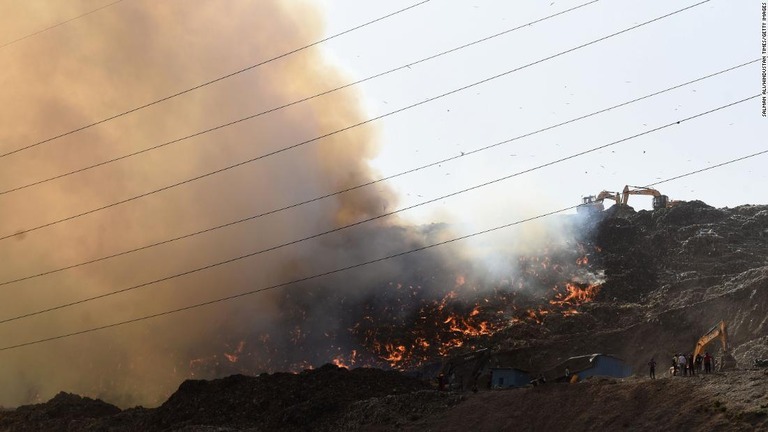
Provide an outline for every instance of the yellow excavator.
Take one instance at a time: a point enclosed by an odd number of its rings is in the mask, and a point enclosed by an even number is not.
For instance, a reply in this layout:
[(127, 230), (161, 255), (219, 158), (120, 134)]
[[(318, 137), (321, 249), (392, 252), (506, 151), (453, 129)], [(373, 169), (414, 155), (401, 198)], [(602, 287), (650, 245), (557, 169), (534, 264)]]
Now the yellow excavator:
[(603, 200), (607, 199), (611, 199), (617, 204), (621, 204), (621, 198), (620, 193), (603, 190), (596, 196), (592, 195), (583, 197), (581, 205), (577, 207), (577, 213), (585, 213), (587, 214), (596, 213), (604, 210)]
[(669, 196), (661, 194), (658, 190), (648, 187), (634, 186), (626, 185), (621, 193), (604, 190), (596, 196), (592, 195), (583, 197), (581, 205), (577, 207), (577, 213), (584, 214), (590, 214), (597, 213), (604, 210), (603, 200), (608, 199), (612, 200), (618, 205), (628, 205), (628, 200), (630, 195), (648, 195), (653, 196), (653, 210), (673, 207), (681, 201), (669, 200)]
[(701, 337), (696, 344), (693, 354), (695, 358), (704, 351), (705, 347), (714, 340), (719, 338), (722, 346), (722, 354), (717, 364), (717, 370), (719, 371), (733, 369), (736, 367), (736, 361), (731, 354), (728, 343), (727, 328), (727, 324), (725, 320), (721, 321)]
[(632, 186), (626, 185), (623, 190), (621, 204), (627, 205), (628, 201), (630, 195), (649, 195), (653, 196), (653, 209), (656, 210), (664, 208), (671, 207), (668, 196), (661, 194), (658, 190), (648, 187)]

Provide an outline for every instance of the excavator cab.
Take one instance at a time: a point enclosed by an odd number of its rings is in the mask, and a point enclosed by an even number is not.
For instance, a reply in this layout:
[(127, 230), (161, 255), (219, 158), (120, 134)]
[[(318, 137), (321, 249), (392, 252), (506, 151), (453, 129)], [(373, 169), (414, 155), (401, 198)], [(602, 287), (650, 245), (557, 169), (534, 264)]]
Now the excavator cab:
[(591, 195), (582, 197), (582, 204), (577, 207), (577, 214), (584, 214), (588, 215), (600, 212), (604, 210), (604, 206), (602, 200), (598, 201), (594, 195)]
[(653, 198), (652, 204), (653, 210), (657, 210), (666, 208), (670, 206), (669, 197), (661, 194), (658, 190), (649, 187), (641, 186), (634, 186), (626, 185), (623, 190), (621, 199), (623, 204), (627, 205), (628, 201), (630, 195), (651, 195)]
[(669, 205), (669, 199), (667, 195), (655, 195), (657, 196), (653, 196), (653, 203), (652, 201), (653, 209), (656, 210), (663, 209), (668, 207)]

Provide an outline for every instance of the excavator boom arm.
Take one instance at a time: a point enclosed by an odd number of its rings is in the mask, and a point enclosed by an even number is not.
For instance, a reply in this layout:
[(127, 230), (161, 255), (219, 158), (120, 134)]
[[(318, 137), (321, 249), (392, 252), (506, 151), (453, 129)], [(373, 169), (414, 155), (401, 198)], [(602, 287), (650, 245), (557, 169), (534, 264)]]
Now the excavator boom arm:
[(628, 205), (629, 195), (649, 195), (654, 197), (653, 206), (654, 210), (667, 207), (669, 203), (667, 195), (663, 195), (657, 190), (649, 187), (633, 186), (627, 185), (623, 188), (621, 199), (622, 199), (621, 204)]
[(598, 194), (595, 200), (598, 201), (602, 201), (605, 199), (610, 199), (614, 201), (618, 204), (622, 202), (621, 201), (620, 194), (617, 192), (608, 191), (604, 190)]
[(723, 347), (723, 351), (728, 352), (728, 347), (726, 325), (725, 321), (721, 321), (720, 323), (715, 326), (698, 340), (694, 352), (694, 357), (700, 354), (709, 343), (715, 339), (720, 338)]

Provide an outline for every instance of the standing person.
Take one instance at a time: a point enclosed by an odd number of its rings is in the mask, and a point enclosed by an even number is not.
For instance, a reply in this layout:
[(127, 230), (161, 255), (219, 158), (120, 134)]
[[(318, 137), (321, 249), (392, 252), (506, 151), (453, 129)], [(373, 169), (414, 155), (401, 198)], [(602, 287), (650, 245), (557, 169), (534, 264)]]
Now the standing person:
[(673, 372), (673, 376), (675, 376), (678, 374), (677, 365), (677, 354), (674, 354), (672, 358), (672, 364)]
[(712, 370), (712, 358), (708, 351), (707, 353), (706, 351), (703, 361), (705, 374), (709, 374)]
[(678, 366), (681, 376), (686, 376), (686, 368), (687, 360), (684, 354), (680, 353), (678, 357)]
[(694, 361), (694, 357), (692, 353), (688, 355), (687, 362), (690, 377), (695, 375)]
[(695, 368), (698, 373), (701, 373), (702, 371), (702, 366), (703, 358), (701, 354), (697, 354), (694, 360), (695, 364)]
[(651, 379), (655, 379), (655, 373), (656, 363), (653, 357), (652, 357), (650, 361), (648, 363), (650, 371), (650, 377)]

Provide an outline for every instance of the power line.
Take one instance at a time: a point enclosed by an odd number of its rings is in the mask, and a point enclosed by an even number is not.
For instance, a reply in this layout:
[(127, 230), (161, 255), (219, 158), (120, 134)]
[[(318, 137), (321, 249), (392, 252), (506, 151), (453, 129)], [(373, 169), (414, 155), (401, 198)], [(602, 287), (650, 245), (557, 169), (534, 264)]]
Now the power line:
[(290, 285), (315, 279), (368, 265), (436, 247), (523, 223), (576, 208), (577, 205), (508, 224), (498, 227), (482, 231), (434, 244), (391, 255), (377, 259), (345, 267), (299, 279), (279, 284), (213, 300), (159, 313), (98, 327), (24, 343), (0, 348), (1, 352), (22, 347), (65, 338), (115, 327), (172, 314), (238, 298)]
[[(8, 46), (21, 41), (35, 36), (48, 31), (55, 28), (84, 17), (104, 9), (112, 6), (123, 1), (124, 0), (118, 0), (77, 16), (53, 25), (38, 31), (16, 39), (8, 42), (0, 46), (0, 50)], [(0, 157), (8, 155), (6, 154), (0, 155)]]
[(23, 185), (0, 191), (0, 195), (11, 193), (77, 174), (123, 160), (183, 141), (225, 128), (250, 120), (305, 102), (391, 74), (411, 67), (470, 47), (530, 26), (584, 7), (601, 0), (593, 0), (571, 8), (489, 36), (453, 48), (398, 67), (393, 68), (347, 84), (300, 99), (263, 111), (187, 135), (140, 150), (57, 175)]
[[(625, 29), (580, 45), (522, 66), (507, 71), (453, 90), (395, 110), (307, 140), (240, 162), (157, 189), (80, 213), (28, 229), (22, 232), (27, 233), (48, 227), (129, 202), (189, 183), (287, 151), (298, 148), (305, 145), (387, 117), (439, 99), (500, 78), (515, 72), (589, 46), (674, 15), (709, 2), (710, 0), (704, 0), (700, 2)], [(18, 232), (0, 237), (0, 241), (14, 237), (19, 234)]]
[(547, 131), (591, 117), (689, 85), (735, 70), (760, 61), (759, 58), (706, 75), (653, 93), (577, 117), (505, 140), (457, 155), (371, 181), (297, 203), (292, 204), (265, 212), (179, 236), (132, 249), (82, 262), (3, 282), (0, 282), (0, 286), (7, 285), (79, 267), (117, 257), (195, 236), (238, 224), (298, 207), (369, 186), (429, 168), (506, 144)]
[(676, 180), (693, 175), (716, 168), (724, 166), (733, 163), (745, 160), (768, 153), (768, 149), (764, 150), (734, 159), (705, 168), (693, 171), (653, 183), (646, 186), (647, 187), (655, 186), (661, 184)]
[[(579, 204), (510, 223), (432, 244), (390, 255), (376, 259), (348, 266), (274, 285), (232, 295), (175, 309), (96, 327), (78, 331), (35, 340), (28, 342), (2, 347), (0, 351), (5, 351), (71, 337), (117, 327), (138, 322), (160, 317), (236, 299), (295, 284), (320, 278), (415, 253), (508, 228), (577, 208)], [(655, 183), (659, 184), (717, 168), (760, 155), (768, 153), (768, 149), (734, 159), (715, 165), (680, 175)]]
[(283, 58), (349, 33), (407, 11), (427, 3), (432, 0), (422, 0), (420, 2), (375, 19), (301, 47), (222, 76), (187, 89), (119, 113), (103, 119), (66, 132), (2, 154), (0, 154), (0, 158), (8, 156), (40, 145), (90, 128), (160, 103), (191, 92), (242, 73)]
[(303, 242), (403, 212), (428, 204), (436, 202), (507, 180), (525, 174), (594, 152), (655, 132), (743, 103), (762, 95), (758, 94), (690, 116), (686, 118), (636, 134), (626, 138), (583, 151), (518, 172), (457, 191), (396, 210), (323, 232), (257, 251), (162, 278), (107, 293), (29, 313), (1, 320), (0, 324), (18, 320), (74, 306), (109, 297), (155, 284), (220, 266)]

